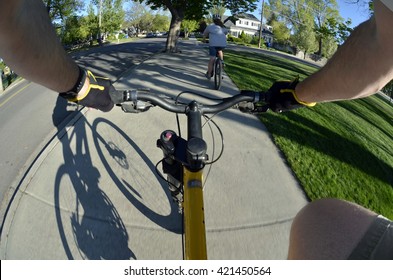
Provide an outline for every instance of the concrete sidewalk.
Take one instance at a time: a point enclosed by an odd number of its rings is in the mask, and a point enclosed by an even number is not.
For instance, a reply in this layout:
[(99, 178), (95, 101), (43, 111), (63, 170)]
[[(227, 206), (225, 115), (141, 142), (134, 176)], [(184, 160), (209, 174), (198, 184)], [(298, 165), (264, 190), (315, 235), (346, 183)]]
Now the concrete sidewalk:
[[(177, 130), (175, 115), (154, 107), (144, 114), (126, 114), (117, 108), (105, 114), (95, 110), (84, 110), (53, 140), (33, 166), (18, 190), (9, 208), (1, 236), (0, 259), (182, 259), (181, 219), (167, 189), (166, 184), (155, 174), (155, 165), (162, 157), (162, 151), (156, 147), (156, 140), (164, 129)], [(269, 134), (257, 117), (231, 110), (214, 117), (224, 134), (225, 150), (221, 159), (211, 167), (205, 187), (205, 213), (209, 259), (285, 259), (287, 254), (289, 231), (294, 216), (308, 201), (273, 143)], [(195, 41), (181, 43), (182, 54), (158, 54), (126, 73), (115, 85), (117, 89), (151, 88), (152, 92), (174, 96), (185, 90), (220, 98), (236, 94), (238, 90), (227, 76), (220, 91), (213, 90), (213, 83), (204, 77), (207, 61), (207, 50)], [(207, 128), (204, 133), (209, 148), (208, 153), (212, 158), (213, 148), (211, 132)], [(219, 133), (215, 132), (216, 157), (220, 149)], [(183, 133), (186, 136), (186, 128), (181, 117)]]

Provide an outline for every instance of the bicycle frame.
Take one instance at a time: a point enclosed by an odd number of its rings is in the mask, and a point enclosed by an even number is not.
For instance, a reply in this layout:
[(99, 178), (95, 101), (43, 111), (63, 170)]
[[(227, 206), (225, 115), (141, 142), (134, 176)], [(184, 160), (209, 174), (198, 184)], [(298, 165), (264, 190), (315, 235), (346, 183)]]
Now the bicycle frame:
[[(203, 171), (207, 157), (206, 152), (207, 146), (202, 137), (202, 125), (201, 121), (202, 115), (196, 102), (192, 102), (188, 113), (186, 114), (188, 122), (188, 134), (187, 141), (179, 137), (172, 131), (167, 130), (162, 133), (160, 138), (157, 142), (157, 146), (163, 150), (164, 158), (169, 159), (163, 163), (163, 169), (165, 173), (181, 183), (182, 192), (183, 194), (181, 206), (184, 214), (185, 259), (207, 259), (206, 235), (204, 215), (203, 186)], [(177, 188), (173, 188), (177, 197)], [(182, 171), (178, 172), (181, 167)], [(181, 173), (181, 178), (178, 177)]]
[(200, 259), (198, 260), (207, 259), (206, 232), (205, 228), (204, 211), (203, 188), (202, 190), (203, 182), (203, 170), (194, 172), (187, 169), (188, 168), (183, 168), (184, 172), (183, 182), (184, 194), (183, 209), (184, 207), (184, 223), (185, 245), (185, 259), (191, 260)]

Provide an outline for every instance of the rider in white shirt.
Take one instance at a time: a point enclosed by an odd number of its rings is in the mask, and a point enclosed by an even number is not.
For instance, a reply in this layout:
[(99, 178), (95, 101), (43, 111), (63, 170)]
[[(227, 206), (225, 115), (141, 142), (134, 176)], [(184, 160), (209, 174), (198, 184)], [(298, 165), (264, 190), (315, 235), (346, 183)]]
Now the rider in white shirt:
[(209, 60), (207, 73), (205, 75), (209, 80), (212, 76), (213, 72), (213, 68), (214, 62), (217, 52), (221, 60), (223, 60), (223, 50), (227, 45), (227, 40), (226, 36), (228, 33), (228, 29), (224, 25), (221, 20), (221, 15), (213, 15), (213, 24), (207, 26), (203, 34), (204, 38), (209, 37), (209, 52), (210, 60)]

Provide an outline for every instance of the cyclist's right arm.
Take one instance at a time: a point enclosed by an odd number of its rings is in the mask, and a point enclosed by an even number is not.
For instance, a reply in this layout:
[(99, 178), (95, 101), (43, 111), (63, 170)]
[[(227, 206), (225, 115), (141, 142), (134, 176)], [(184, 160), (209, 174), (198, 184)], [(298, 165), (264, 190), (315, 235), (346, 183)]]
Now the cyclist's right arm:
[[(357, 27), (348, 39), (338, 50), (328, 63), (316, 73), (312, 75), (296, 86), (296, 93), (299, 98), (306, 102), (318, 102), (347, 99), (361, 98), (375, 93), (386, 85), (393, 77), (393, 11), (380, 1), (376, 0), (374, 5), (375, 9), (375, 16)], [(393, 0), (383, 0), (387, 3), (391, 3)]]
[(203, 34), (203, 42), (206, 42), (206, 39), (209, 38), (209, 32), (210, 34), (209, 27), (210, 26), (207, 26), (204, 31)]
[(0, 55), (11, 68), (20, 75), (34, 82), (61, 93), (61, 96), (85, 106), (93, 107), (104, 111), (108, 111), (114, 106), (110, 99), (109, 91), (114, 90), (109, 80), (96, 78), (92, 73), (86, 71), (78, 66), (65, 52), (56, 34), (47, 12), (41, 0), (14, 0), (12, 1), (0, 0)]
[(76, 63), (67, 56), (57, 37), (46, 10), (41, 0), (14, 0), (12, 1), (0, 0), (0, 55), (9, 66), (16, 72), (26, 78), (40, 84), (59, 92), (63, 92), (72, 88), (78, 79), (79, 69)]

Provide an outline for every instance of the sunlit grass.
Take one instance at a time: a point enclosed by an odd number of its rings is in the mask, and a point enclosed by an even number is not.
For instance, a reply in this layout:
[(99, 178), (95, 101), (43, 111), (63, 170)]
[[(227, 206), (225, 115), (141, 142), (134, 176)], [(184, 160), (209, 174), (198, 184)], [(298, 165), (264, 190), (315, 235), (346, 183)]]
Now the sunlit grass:
[[(353, 201), (388, 217), (393, 219), (393, 106), (377, 95), (367, 98), (358, 100), (318, 104), (313, 109), (305, 108), (280, 114), (270, 112), (262, 115), (261, 119), (272, 135), (276, 144), (283, 152), (290, 166), (310, 199), (334, 197)], [(286, 79), (291, 79), (298, 76), (302, 79), (316, 70), (316, 68), (282, 58), (246, 53), (235, 53), (228, 50), (226, 54), (226, 72), (240, 89), (267, 90), (275, 80)]]

